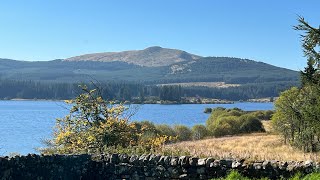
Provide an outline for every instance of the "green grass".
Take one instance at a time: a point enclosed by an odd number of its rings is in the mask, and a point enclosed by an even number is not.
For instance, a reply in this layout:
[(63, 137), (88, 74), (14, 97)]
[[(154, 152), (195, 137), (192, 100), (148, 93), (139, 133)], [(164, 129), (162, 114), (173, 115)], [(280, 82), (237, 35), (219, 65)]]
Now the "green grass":
[[(287, 180), (320, 180), (320, 174), (319, 172), (315, 172), (304, 176), (299, 173)], [(250, 178), (242, 176), (239, 172), (235, 171), (231, 171), (228, 175), (228, 176), (224, 178), (212, 179), (215, 180), (251, 180)], [(270, 180), (267, 178), (262, 178), (260, 179), (255, 179), (258, 180)]]

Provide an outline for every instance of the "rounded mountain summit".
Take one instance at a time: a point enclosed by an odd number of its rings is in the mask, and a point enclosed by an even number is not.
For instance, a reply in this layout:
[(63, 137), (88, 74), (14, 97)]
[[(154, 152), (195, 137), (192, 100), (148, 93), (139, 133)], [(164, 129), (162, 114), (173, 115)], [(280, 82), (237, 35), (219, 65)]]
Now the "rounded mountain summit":
[(188, 62), (200, 59), (202, 57), (200, 56), (188, 53), (184, 51), (175, 49), (163, 48), (159, 46), (153, 46), (142, 50), (136, 50), (117, 52), (109, 52), (99, 53), (87, 54), (73, 57), (65, 59), (65, 61), (93, 61), (108, 62), (119, 61), (137, 65), (139, 66), (152, 67), (168, 66), (176, 63), (183, 62)]

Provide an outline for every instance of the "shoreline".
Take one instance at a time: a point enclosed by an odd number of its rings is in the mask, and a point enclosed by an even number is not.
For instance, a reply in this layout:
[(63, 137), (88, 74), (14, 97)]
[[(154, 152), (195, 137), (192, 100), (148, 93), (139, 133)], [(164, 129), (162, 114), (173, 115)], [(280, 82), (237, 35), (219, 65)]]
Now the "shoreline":
[(18, 98), (15, 98), (11, 99), (0, 99), (0, 101), (64, 101), (66, 100), (54, 99), (28, 99)]
[[(174, 105), (191, 104), (226, 104), (243, 103), (272, 103), (274, 102), (266, 101), (254, 101), (251, 100), (247, 101), (238, 101), (218, 102), (200, 103), (194, 103), (190, 102), (188, 103), (184, 102), (180, 103), (175, 102), (163, 103), (159, 102), (153, 103), (139, 103), (135, 102), (129, 103), (123, 103), (126, 104), (152, 104), (169, 105)], [(30, 99), (18, 98), (15, 98), (11, 99), (0, 99), (0, 101), (54, 101), (63, 102), (67, 100), (55, 99)]]

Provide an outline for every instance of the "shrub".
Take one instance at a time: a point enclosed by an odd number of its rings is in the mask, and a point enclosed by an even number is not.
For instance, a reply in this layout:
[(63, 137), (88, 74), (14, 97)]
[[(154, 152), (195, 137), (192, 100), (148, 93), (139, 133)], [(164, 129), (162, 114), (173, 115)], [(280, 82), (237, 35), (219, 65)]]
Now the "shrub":
[(175, 137), (176, 135), (175, 131), (174, 130), (171, 126), (164, 124), (159, 124), (161, 125), (156, 125), (156, 128), (160, 135), (163, 135)]
[(53, 139), (50, 142), (49, 147), (39, 150), (44, 154), (54, 153), (65, 154), (96, 153), (101, 153), (105, 147), (112, 146), (120, 146), (125, 147), (138, 144), (136, 140), (138, 135), (134, 126), (134, 124), (130, 123), (121, 116), (126, 109), (123, 105), (115, 105), (110, 102), (105, 101), (98, 92), (97, 90), (90, 90), (85, 86), (80, 86), (84, 92), (73, 100), (66, 102), (73, 105), (70, 111), (70, 114), (60, 119), (56, 119), (56, 125)]
[(262, 120), (264, 120), (265, 116), (264, 111), (255, 111), (248, 114), (250, 114), (250, 115)]
[(319, 121), (320, 113), (319, 109), (320, 105), (320, 94), (319, 87), (306, 86), (300, 89), (294, 87), (286, 91), (282, 92), (280, 96), (275, 103), (275, 107), (276, 111), (272, 118), (274, 129), (281, 133), (283, 135), (285, 142), (288, 142), (292, 145), (306, 152), (311, 152), (320, 151), (320, 125)]
[(265, 132), (263, 125), (259, 119), (249, 114), (247, 114), (239, 117), (240, 125), (240, 130), (238, 130), (242, 133), (259, 132)]
[(227, 114), (226, 110), (227, 109), (222, 107), (218, 107), (213, 109), (212, 110), (211, 114), (209, 118), (206, 122), (206, 126), (208, 127), (212, 125), (216, 119), (220, 116)]
[(165, 135), (161, 135), (148, 132), (146, 133), (144, 133), (140, 138), (138, 142), (140, 146), (148, 152), (155, 152), (157, 150), (161, 149), (163, 145), (171, 141), (171, 137), (169, 137)]
[(147, 150), (145, 151), (153, 152), (156, 150), (155, 149), (159, 148), (166, 143), (172, 142), (175, 141), (175, 137), (169, 134), (165, 134), (161, 132), (157, 129), (157, 125), (156, 127), (153, 122), (147, 121), (142, 121), (138, 122), (134, 122), (136, 130), (139, 135), (139, 137), (137, 140), (138, 144), (143, 147), (141, 148)]
[(240, 116), (246, 113), (245, 112), (245, 111), (242, 110), (238, 108), (234, 108), (232, 109), (228, 109), (227, 112), (230, 116)]
[(264, 111), (265, 117), (264, 116), (265, 119), (263, 120), (271, 120), (272, 117), (274, 113), (274, 111), (270, 110), (266, 110), (268, 111)]
[(228, 135), (238, 134), (239, 132), (238, 128), (239, 126), (238, 118), (235, 116), (226, 116), (224, 117), (220, 117), (210, 126), (208, 128), (214, 136), (218, 137)]
[(266, 110), (268, 111), (258, 111), (252, 112), (249, 114), (261, 120), (271, 120), (272, 114), (273, 116), (274, 111), (270, 110)]
[(208, 136), (209, 134), (209, 133), (207, 129), (204, 125), (196, 125), (192, 127), (192, 136), (193, 140), (196, 140), (203, 139), (203, 138)]
[(213, 110), (211, 115), (206, 122), (207, 128), (212, 135), (219, 137), (219, 136), (232, 135), (242, 133), (261, 132), (265, 131), (261, 122), (258, 117), (263, 117), (265, 116), (264, 111), (253, 112), (249, 113), (240, 109), (236, 108), (231, 109), (217, 108)]
[(211, 113), (212, 112), (212, 108), (205, 108), (204, 113)]
[(183, 125), (175, 125), (174, 128), (173, 128), (177, 136), (177, 140), (180, 141), (184, 141), (191, 140), (192, 136), (192, 131), (187, 127)]
[(141, 132), (146, 133), (150, 135), (151, 134), (156, 134), (154, 135), (158, 134), (158, 129), (157, 131), (156, 127), (153, 122), (148, 121), (144, 120), (146, 121), (141, 121), (137, 122), (139, 121), (134, 122), (135, 125), (138, 131), (138, 132), (143, 133)]
[(81, 94), (74, 99), (66, 102), (73, 105), (70, 111), (70, 114), (61, 119), (57, 119), (53, 139), (46, 141), (47, 147), (39, 150), (42, 154), (81, 154), (85, 153), (89, 154), (98, 153), (104, 153), (109, 150), (116, 149), (130, 149), (134, 150), (139, 149), (140, 152), (159, 148), (171, 138), (171, 137), (159, 135), (153, 123), (146, 121), (131, 123), (125, 118), (123, 116), (127, 108), (121, 104), (116, 105), (109, 101), (105, 101), (97, 90), (90, 90), (85, 86), (81, 86), (84, 93)]

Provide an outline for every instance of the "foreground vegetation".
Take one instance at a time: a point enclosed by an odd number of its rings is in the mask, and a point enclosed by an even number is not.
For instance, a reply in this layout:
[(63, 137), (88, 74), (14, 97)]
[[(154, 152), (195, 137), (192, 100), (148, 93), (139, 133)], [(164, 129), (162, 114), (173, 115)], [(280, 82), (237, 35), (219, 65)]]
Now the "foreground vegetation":
[[(156, 125), (148, 121), (134, 122), (129, 121), (130, 114), (126, 116), (126, 107), (104, 99), (99, 89), (92, 89), (82, 86), (84, 92), (69, 102), (73, 105), (69, 115), (61, 119), (57, 119), (55, 131), (53, 139), (47, 141), (47, 147), (39, 150), (45, 154), (79, 154), (83, 153), (95, 154), (115, 152), (120, 153), (159, 153), (165, 155), (189, 155), (201, 157), (206, 156), (218, 158), (227, 158), (244, 159), (248, 161), (263, 160), (303, 161), (309, 159), (319, 162), (320, 138), (320, 77), (319, 73), (320, 63), (320, 53), (316, 51), (320, 43), (320, 30), (311, 27), (302, 18), (297, 29), (308, 31), (304, 37), (303, 44), (308, 61), (308, 65), (303, 73), (301, 72), (302, 86), (298, 88), (293, 88), (282, 93), (275, 103), (276, 111), (263, 111), (249, 112), (236, 108), (231, 109), (219, 108), (211, 109), (211, 115), (205, 125), (197, 125), (191, 128), (181, 125), (172, 126), (164, 125)], [(181, 93), (180, 87), (164, 87), (160, 95), (163, 99), (174, 96), (172, 92)], [(320, 175), (317, 172), (304, 177), (298, 174), (291, 179), (318, 179)], [(231, 172), (225, 179), (248, 179), (235, 172)], [(267, 120), (271, 119), (272, 117), (272, 125)]]
[(301, 72), (301, 82), (302, 86), (299, 88), (294, 87), (282, 93), (278, 100), (275, 103), (275, 107), (276, 111), (273, 117), (273, 121), (275, 129), (282, 134), (285, 142), (306, 152), (316, 152), (320, 151), (320, 70), (320, 28), (318, 29), (311, 26), (302, 18), (299, 19), (300, 24), (294, 28), (304, 32), (302, 36), (302, 45), (305, 55), (308, 59), (307, 66), (303, 72)]
[(247, 112), (242, 110), (238, 108), (228, 109), (219, 107), (212, 110), (211, 115), (206, 122), (206, 126), (211, 134), (216, 137), (220, 137), (222, 136), (238, 134), (256, 132), (263, 132), (265, 131), (262, 124), (261, 119), (270, 119), (270, 117), (273, 112), (271, 111), (267, 111)]
[(187, 141), (166, 145), (162, 152), (174, 155), (187, 155), (199, 157), (213, 157), (219, 159), (228, 158), (241, 159), (245, 159), (249, 161), (273, 160), (286, 161), (299, 161), (312, 160), (316, 162), (320, 162), (320, 153), (305, 153), (289, 145), (284, 143), (280, 135), (273, 134), (267, 133), (256, 133), (252, 134), (247, 134), (235, 136), (215, 138), (209, 138), (201, 140), (193, 141)]
[[(320, 173), (310, 173), (312, 174), (305, 175), (297, 174), (289, 179), (287, 180), (316, 180), (320, 179)], [(240, 173), (236, 171), (232, 171), (226, 176), (228, 177), (216, 179), (213, 180), (250, 180), (250, 178), (245, 177), (240, 174)], [(270, 180), (267, 178), (262, 178), (260, 180)], [(258, 180), (260, 179), (256, 179)]]
[(46, 141), (47, 147), (39, 150), (44, 154), (76, 154), (87, 153), (91, 154), (109, 152), (118, 150), (127, 153), (142, 153), (159, 152), (165, 144), (191, 140), (197, 140), (205, 138), (209, 136), (221, 136), (264, 131), (261, 121), (261, 119), (269, 118), (273, 111), (267, 111), (247, 112), (237, 108), (232, 109), (218, 108), (212, 110), (212, 114), (205, 125), (196, 125), (191, 128), (183, 125), (176, 125), (172, 127), (164, 124), (156, 125), (148, 121), (134, 122), (130, 122), (129, 119), (132, 114), (127, 114), (126, 107), (121, 104), (115, 104), (111, 101), (104, 100), (99, 89), (90, 90), (87, 86), (81, 86), (83, 93), (73, 100), (65, 101), (73, 105), (69, 115), (57, 120), (53, 139)]
[(81, 154), (85, 153), (90, 154), (98, 154), (106, 152), (111, 148), (115, 149), (120, 148), (124, 149), (137, 146), (138, 145), (145, 150), (150, 151), (151, 149), (155, 149), (163, 144), (168, 140), (171, 140), (172, 137), (164, 136), (157, 134), (154, 136), (148, 136), (151, 127), (140, 123), (141, 124), (129, 122), (128, 117), (125, 116), (126, 107), (121, 104), (114, 104), (103, 99), (99, 90), (99, 89), (90, 90), (85, 86), (81, 86), (83, 93), (73, 100), (68, 101), (66, 102), (73, 105), (70, 111), (70, 114), (60, 119), (56, 119), (56, 125), (53, 139), (46, 141), (47, 147), (39, 150), (42, 154), (52, 154), (56, 153), (61, 154)]

